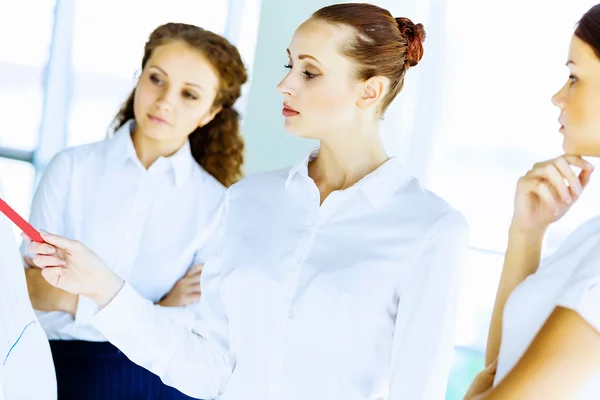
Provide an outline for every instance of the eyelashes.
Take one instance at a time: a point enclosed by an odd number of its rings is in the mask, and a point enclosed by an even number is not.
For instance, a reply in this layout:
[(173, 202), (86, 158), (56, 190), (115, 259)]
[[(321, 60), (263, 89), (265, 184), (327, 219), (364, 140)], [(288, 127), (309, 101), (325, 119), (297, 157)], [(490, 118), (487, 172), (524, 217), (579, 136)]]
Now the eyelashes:
[[(316, 74), (313, 74), (306, 70), (305, 70), (302, 72), (308, 80), (314, 79), (316, 77), (320, 75)], [(285, 63), (284, 68), (292, 70), (292, 65), (290, 64), (286, 64)]]
[[(159, 86), (163, 86), (164, 82), (162, 80), (158, 75), (154, 74), (152, 74), (149, 79), (154, 85)], [(190, 100), (198, 100), (199, 97), (193, 93), (186, 90), (182, 92), (182, 95), (185, 99)]]

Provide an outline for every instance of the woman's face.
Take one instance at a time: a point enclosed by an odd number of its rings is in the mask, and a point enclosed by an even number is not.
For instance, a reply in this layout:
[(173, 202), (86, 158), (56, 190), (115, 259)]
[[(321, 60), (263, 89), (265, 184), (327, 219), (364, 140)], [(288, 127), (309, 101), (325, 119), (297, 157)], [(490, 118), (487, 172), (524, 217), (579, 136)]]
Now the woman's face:
[(570, 74), (568, 81), (552, 98), (553, 104), (560, 108), (560, 114), (559, 121), (561, 125), (560, 131), (563, 135), (563, 149), (567, 154), (600, 157), (600, 60), (589, 45), (573, 34), (570, 46), (567, 64)]

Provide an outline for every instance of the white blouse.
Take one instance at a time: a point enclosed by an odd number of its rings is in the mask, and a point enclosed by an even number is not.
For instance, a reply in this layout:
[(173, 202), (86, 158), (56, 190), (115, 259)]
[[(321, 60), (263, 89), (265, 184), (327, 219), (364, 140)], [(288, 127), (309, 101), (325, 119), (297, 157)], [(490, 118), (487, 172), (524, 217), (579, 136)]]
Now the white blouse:
[[(510, 295), (505, 306), (503, 320), (502, 338), (495, 381), (500, 382), (517, 363), (554, 309), (559, 306), (574, 310), (600, 333), (600, 216), (584, 224), (571, 234), (559, 249), (553, 255), (542, 262), (537, 272), (525, 279)], [(600, 399), (600, 369), (589, 380), (573, 400)]]
[[(47, 338), (42, 328), (38, 323), (31, 305), (27, 291), (25, 276), (10, 220), (0, 213), (0, 400), (25, 399), (54, 400), (57, 395), (56, 381), (53, 362)], [(0, 197), (4, 198), (2, 190), (2, 186), (0, 181)]]
[(111, 303), (94, 317), (95, 325), (132, 360), (155, 373), (165, 382), (194, 397), (225, 400), (384, 400), (442, 400), (453, 358), (454, 320), (462, 262), (468, 244), (465, 218), (437, 196), (423, 189), (415, 179), (406, 175), (398, 159), (393, 158), (352, 187), (331, 193), (320, 207), (320, 193), (307, 172), (308, 157), (290, 169), (253, 175), (230, 188), (226, 200), (221, 253), (206, 264), (202, 278), (203, 294), (192, 333), (169, 323), (127, 283)]
[[(79, 240), (87, 245), (104, 259), (108, 266), (124, 278), (145, 298), (154, 303), (158, 302), (188, 270), (194, 264), (204, 262), (212, 250), (206, 240), (220, 212), (226, 189), (218, 181), (199, 166), (192, 156), (189, 141), (171, 157), (159, 157), (147, 171), (138, 159), (130, 134), (135, 125), (133, 119), (118, 130), (113, 137), (99, 142), (66, 149), (55, 156), (45, 171), (34, 195), (29, 222), (39, 229)], [(104, 341), (104, 336), (93, 327), (90, 319), (98, 309), (90, 299), (80, 297), (76, 315), (58, 312), (37, 312), (38, 317), (50, 339)], [(194, 318), (193, 304), (187, 307), (168, 307), (154, 306), (157, 311), (191, 330)], [(26, 242), (20, 249), (25, 252)]]

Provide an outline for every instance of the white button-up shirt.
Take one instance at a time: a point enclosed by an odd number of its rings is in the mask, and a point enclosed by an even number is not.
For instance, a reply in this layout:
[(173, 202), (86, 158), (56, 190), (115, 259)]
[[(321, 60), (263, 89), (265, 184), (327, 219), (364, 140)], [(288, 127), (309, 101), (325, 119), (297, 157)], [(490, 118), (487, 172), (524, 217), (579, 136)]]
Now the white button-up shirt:
[[(221, 210), (226, 188), (199, 166), (192, 156), (189, 141), (171, 157), (159, 157), (147, 171), (137, 157), (130, 133), (134, 126), (133, 119), (117, 131), (113, 137), (103, 141), (67, 149), (57, 154), (45, 171), (34, 196), (30, 217), (31, 224), (37, 228), (80, 240), (102, 257), (110, 268), (123, 277), (145, 298), (154, 303), (160, 300), (187, 271), (194, 263), (203, 263), (210, 250), (206, 240)], [(76, 316), (59, 312), (37, 312), (38, 317), (50, 339), (105, 341), (103, 335), (92, 326), (90, 319), (97, 309), (91, 300), (80, 297)], [(194, 319), (193, 305), (186, 307), (154, 307), (157, 311), (190, 329)]]
[[(56, 399), (57, 392), (54, 367), (46, 335), (37, 320), (29, 299), (23, 268), (11, 223), (4, 215), (0, 213), (0, 400), (27, 399), (51, 400)], [(0, 184), (0, 197), (4, 198)]]
[[(596, 217), (584, 224), (572, 233), (553, 255), (544, 260), (537, 271), (524, 280), (510, 295), (505, 306), (503, 318), (502, 341), (499, 354), (496, 378), (496, 383), (500, 382), (517, 363), (554, 309), (559, 306), (574, 310), (600, 333), (600, 217)], [(583, 386), (574, 400), (600, 399), (600, 371), (596, 371)]]
[(194, 397), (225, 400), (383, 400), (443, 400), (453, 355), (454, 319), (462, 262), (467, 246), (467, 227), (463, 216), (407, 175), (397, 159), (391, 159), (349, 189), (332, 192), (321, 206), (318, 189), (307, 173), (308, 157), (291, 169), (253, 175), (233, 186), (226, 196), (221, 253), (206, 265), (202, 276), (203, 294), (192, 333), (169, 323), (128, 284), (94, 318), (96, 326), (132, 360), (157, 374), (165, 382)]

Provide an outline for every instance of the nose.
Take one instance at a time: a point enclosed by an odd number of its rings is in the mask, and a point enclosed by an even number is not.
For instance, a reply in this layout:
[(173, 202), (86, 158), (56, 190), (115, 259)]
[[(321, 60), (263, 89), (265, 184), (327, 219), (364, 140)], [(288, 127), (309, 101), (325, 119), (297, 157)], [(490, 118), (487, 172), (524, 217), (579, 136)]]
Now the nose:
[(156, 103), (159, 110), (166, 113), (171, 111), (174, 99), (176, 95), (175, 91), (168, 89), (170, 88), (165, 88), (161, 94), (158, 98)]
[(565, 92), (567, 87), (567, 83), (556, 93), (551, 97), (552, 104), (559, 108), (564, 108), (565, 100), (566, 100), (566, 96)]
[(288, 73), (279, 83), (277, 87), (278, 92), (283, 96), (292, 96), (295, 94), (295, 90), (293, 84), (293, 82), (291, 82), (291, 74)]

